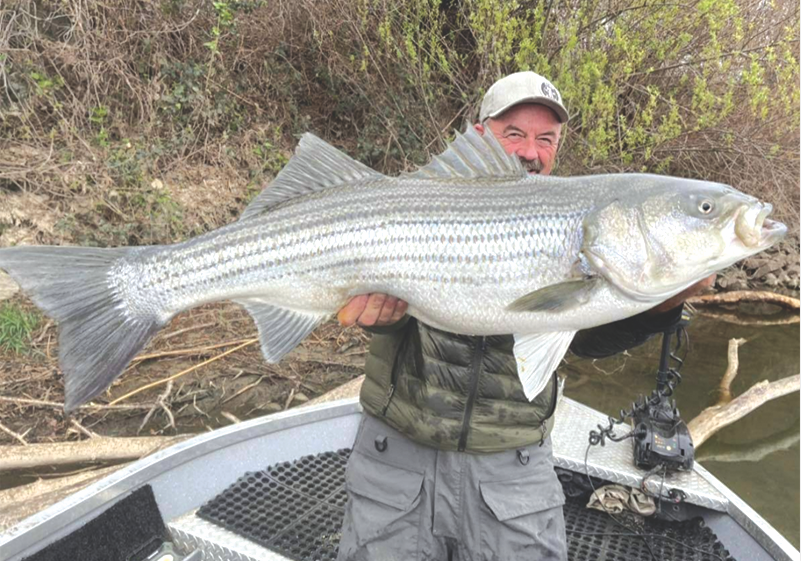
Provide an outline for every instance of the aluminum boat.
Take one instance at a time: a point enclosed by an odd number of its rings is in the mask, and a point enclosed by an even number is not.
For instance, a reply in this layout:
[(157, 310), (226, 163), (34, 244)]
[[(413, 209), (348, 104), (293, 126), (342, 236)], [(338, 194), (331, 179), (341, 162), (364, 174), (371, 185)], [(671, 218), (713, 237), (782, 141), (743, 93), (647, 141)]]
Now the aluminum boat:
[[(238, 561), (335, 560), (346, 497), (343, 469), (362, 414), (358, 400), (348, 399), (266, 416), (198, 435), (129, 465), (22, 522), (0, 537), (0, 561), (72, 559), (122, 561), (234, 560)], [(646, 474), (633, 466), (631, 440), (588, 448), (588, 432), (607, 422), (607, 416), (568, 398), (560, 396), (552, 436), (555, 466), (566, 493), (565, 515), (570, 560), (676, 559), (799, 560), (799, 552), (777, 531), (727, 487), (696, 462), (693, 470), (645, 479), (645, 489), (658, 496), (680, 497), (680, 501), (659, 501), (659, 514), (644, 519), (636, 515), (611, 517), (608, 513), (585, 508), (590, 488), (612, 483), (640, 489)]]

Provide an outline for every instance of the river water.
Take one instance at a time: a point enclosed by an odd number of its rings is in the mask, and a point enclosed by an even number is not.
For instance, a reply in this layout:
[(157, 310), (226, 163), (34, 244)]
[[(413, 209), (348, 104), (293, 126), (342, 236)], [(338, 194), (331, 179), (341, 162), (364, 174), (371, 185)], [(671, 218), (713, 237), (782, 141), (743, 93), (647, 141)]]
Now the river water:
[[(799, 542), (799, 393), (794, 393), (768, 403), (713, 436), (695, 452), (700, 463), (756, 510), (798, 549)], [(697, 316), (689, 326), (690, 346), (681, 372), (683, 379), (675, 395), (683, 419), (689, 421), (705, 408), (717, 401), (716, 389), (727, 366), (727, 348), (729, 338), (745, 338), (748, 342), (739, 348), (739, 373), (732, 386), (733, 396), (740, 395), (759, 380), (775, 380), (799, 373), (799, 324), (767, 326), (743, 325)], [(657, 337), (631, 352), (629, 356), (620, 356), (602, 360), (573, 359), (561, 371), (568, 375), (564, 394), (606, 413), (617, 416), (621, 408), (628, 408), (639, 394), (648, 394), (655, 386), (655, 376), (660, 353), (661, 337)]]

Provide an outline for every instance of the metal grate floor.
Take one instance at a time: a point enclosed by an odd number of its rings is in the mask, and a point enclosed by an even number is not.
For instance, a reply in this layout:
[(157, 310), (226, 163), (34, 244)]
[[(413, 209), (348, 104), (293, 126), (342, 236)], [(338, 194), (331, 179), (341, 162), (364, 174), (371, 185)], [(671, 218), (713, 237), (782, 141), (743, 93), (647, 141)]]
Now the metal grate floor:
[[(344, 483), (345, 469), (350, 450), (344, 449), (274, 465), (261, 472), (248, 472), (227, 489), (199, 509), (198, 516), (291, 559), (299, 561), (336, 561), (346, 498)], [(614, 522), (606, 513), (585, 508), (587, 497), (568, 497), (564, 509), (570, 561), (640, 561), (651, 558), (648, 548), (642, 538), (630, 534)], [(640, 519), (638, 530), (650, 536), (645, 539), (659, 560), (702, 561), (731, 560), (730, 555), (711, 530), (698, 518), (682, 522), (671, 522), (649, 519)]]

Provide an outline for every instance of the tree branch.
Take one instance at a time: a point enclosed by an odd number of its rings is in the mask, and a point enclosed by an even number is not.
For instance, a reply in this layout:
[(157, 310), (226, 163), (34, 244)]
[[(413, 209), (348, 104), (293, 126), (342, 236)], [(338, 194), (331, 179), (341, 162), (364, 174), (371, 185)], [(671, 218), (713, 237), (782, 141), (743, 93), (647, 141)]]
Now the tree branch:
[(770, 400), (798, 391), (801, 386), (801, 375), (790, 376), (774, 382), (762, 381), (756, 384), (737, 398), (732, 399), (730, 386), (737, 374), (739, 365), (738, 352), (739, 346), (744, 343), (745, 339), (731, 339), (729, 343), (728, 358), (728, 366), (720, 384), (720, 398), (717, 404), (707, 408), (687, 424), (696, 450), (716, 432), (740, 419)]

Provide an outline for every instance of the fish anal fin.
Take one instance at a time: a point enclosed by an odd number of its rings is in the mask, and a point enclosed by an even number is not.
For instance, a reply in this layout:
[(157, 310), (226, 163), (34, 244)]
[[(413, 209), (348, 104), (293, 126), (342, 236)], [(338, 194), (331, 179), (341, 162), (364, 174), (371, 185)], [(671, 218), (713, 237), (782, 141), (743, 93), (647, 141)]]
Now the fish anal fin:
[(576, 332), (571, 331), (530, 334), (515, 334), (514, 353), (517, 365), (518, 375), (527, 399), (532, 400), (545, 388), (552, 374), (556, 369), (567, 352)]
[(296, 311), (282, 308), (257, 298), (237, 299), (236, 302), (245, 308), (254, 320), (258, 329), (261, 348), (266, 361), (270, 363), (277, 363), (284, 356), (292, 350), (320, 324), (328, 315)]
[(507, 306), (507, 310), (511, 311), (528, 312), (538, 311), (543, 312), (561, 312), (585, 303), (589, 300), (591, 294), (600, 281), (601, 277), (587, 277), (585, 278), (565, 281), (557, 284), (547, 286), (522, 296)]

